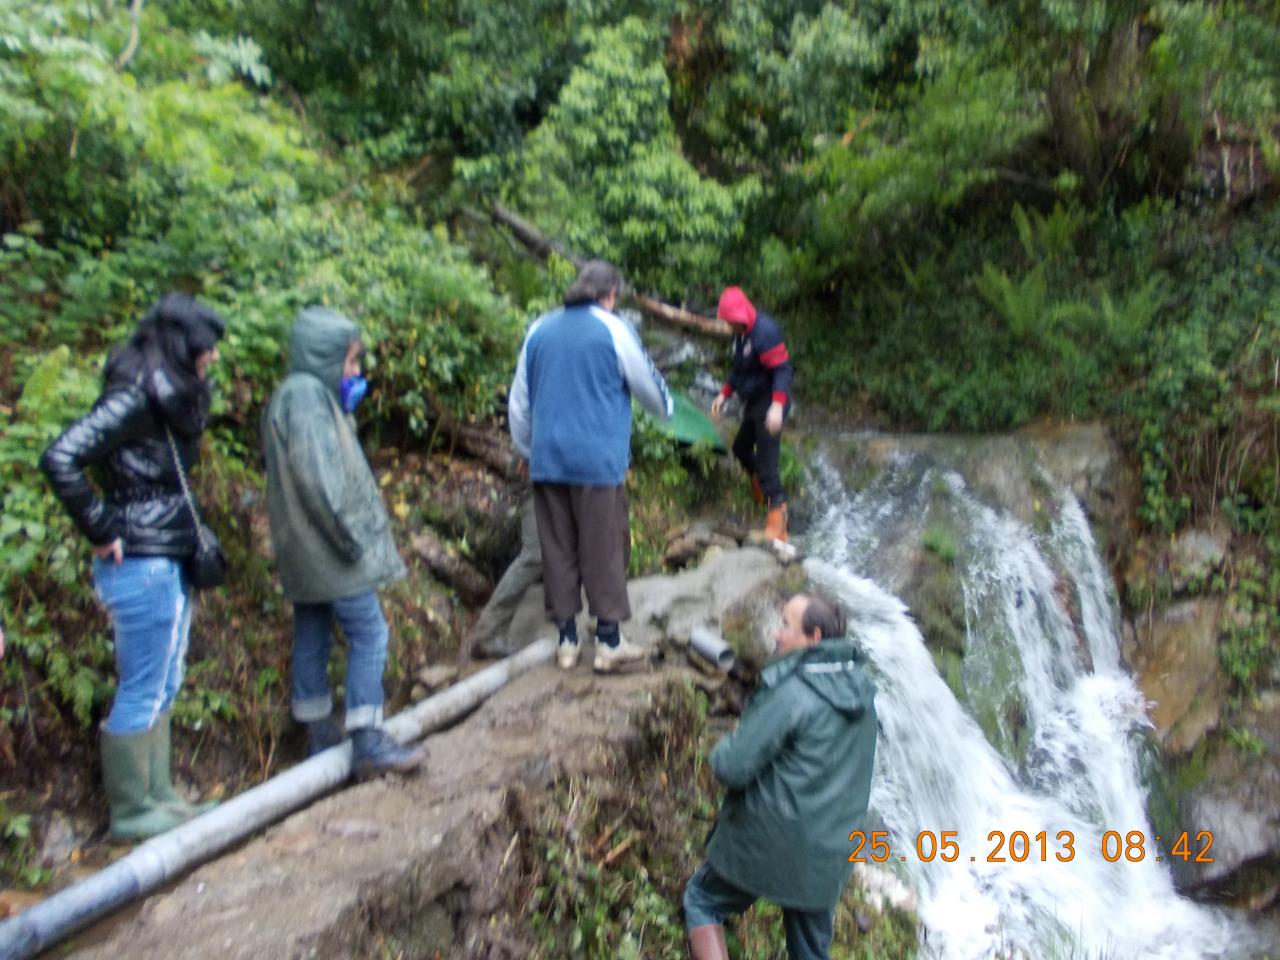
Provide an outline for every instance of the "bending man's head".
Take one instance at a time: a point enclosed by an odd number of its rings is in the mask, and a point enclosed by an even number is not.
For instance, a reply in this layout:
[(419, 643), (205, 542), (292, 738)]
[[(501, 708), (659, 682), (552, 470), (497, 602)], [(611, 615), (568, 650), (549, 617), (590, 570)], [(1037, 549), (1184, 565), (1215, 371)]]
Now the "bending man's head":
[(779, 654), (785, 654), (813, 646), (825, 639), (845, 636), (846, 620), (838, 605), (828, 598), (817, 594), (796, 594), (783, 605), (782, 622), (777, 634), (777, 650)]
[(565, 305), (573, 305), (591, 302), (598, 302), (607, 309), (612, 310), (615, 305), (622, 280), (620, 272), (611, 264), (602, 260), (590, 260), (583, 264), (575, 280), (566, 293), (565, 298)]

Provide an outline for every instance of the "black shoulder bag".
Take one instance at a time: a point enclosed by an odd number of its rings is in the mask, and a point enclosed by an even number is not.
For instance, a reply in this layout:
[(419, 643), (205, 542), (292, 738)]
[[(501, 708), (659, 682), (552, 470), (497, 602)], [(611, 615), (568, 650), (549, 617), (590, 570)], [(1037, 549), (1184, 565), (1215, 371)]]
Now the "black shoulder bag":
[(228, 564), (223, 550), (214, 531), (200, 519), (172, 433), (166, 426), (166, 433), (177, 471), (183, 494), (194, 523), (197, 541), (194, 554), (185, 563), (185, 570), (192, 586), (199, 590), (211, 589), (221, 585), (225, 580)]

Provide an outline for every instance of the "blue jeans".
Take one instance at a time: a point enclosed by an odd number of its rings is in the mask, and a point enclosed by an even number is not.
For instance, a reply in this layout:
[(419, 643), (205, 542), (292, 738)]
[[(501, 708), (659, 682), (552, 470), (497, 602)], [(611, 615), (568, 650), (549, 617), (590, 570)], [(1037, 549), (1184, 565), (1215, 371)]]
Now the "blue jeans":
[[(689, 880), (683, 899), (687, 931), (706, 925), (723, 925), (727, 918), (746, 911), (759, 898), (735, 886), (716, 873), (705, 861)], [(783, 908), (783, 915), (788, 955), (791, 960), (827, 960), (834, 932), (834, 911), (811, 911)]]
[(126, 557), (119, 565), (96, 557), (91, 568), (96, 595), (107, 610), (113, 625), (118, 689), (111, 709), (102, 726), (107, 733), (120, 736), (150, 730), (160, 715), (170, 710), (182, 683), (192, 615), (191, 592), (179, 561), (170, 557)]
[(376, 592), (369, 591), (356, 596), (318, 604), (294, 603), (294, 637), (292, 659), (292, 715), (300, 723), (308, 723), (328, 718), (333, 710), (327, 668), (332, 639), (332, 623), (336, 618), (347, 638), (349, 650), (345, 690), (345, 725), (347, 730), (380, 726), (383, 718), (384, 695), (382, 681), (387, 656), (388, 630)]

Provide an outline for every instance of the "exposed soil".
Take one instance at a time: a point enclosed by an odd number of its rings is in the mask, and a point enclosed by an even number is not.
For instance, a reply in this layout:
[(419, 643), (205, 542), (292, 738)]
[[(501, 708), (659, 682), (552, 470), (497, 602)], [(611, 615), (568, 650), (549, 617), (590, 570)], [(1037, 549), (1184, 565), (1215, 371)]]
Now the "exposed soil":
[(586, 657), (575, 672), (561, 673), (552, 666), (539, 667), (500, 690), (462, 723), (429, 739), (426, 769), (405, 779), (387, 778), (345, 789), (292, 816), (235, 851), (191, 873), (172, 888), (145, 901), (128, 920), (81, 938), (77, 959), (214, 958), (396, 956), (516, 957), (530, 954), (525, 931), (487, 922), (510, 897), (506, 886), (525, 874), (522, 811), (537, 805), (562, 777), (603, 771), (619, 745), (635, 737), (635, 718), (661, 689), (678, 680), (685, 668), (642, 669), (622, 676), (596, 677)]

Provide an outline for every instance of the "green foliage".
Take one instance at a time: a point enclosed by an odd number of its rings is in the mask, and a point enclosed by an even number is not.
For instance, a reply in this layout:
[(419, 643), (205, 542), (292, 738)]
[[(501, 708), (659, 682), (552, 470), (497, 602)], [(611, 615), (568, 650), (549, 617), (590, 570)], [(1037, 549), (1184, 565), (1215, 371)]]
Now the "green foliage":
[[(89, 724), (93, 708), (109, 694), (110, 653), (100, 630), (82, 628), (93, 601), (83, 582), (81, 540), (35, 467), (35, 459), (77, 410), (86, 409), (97, 388), (91, 375), (72, 361), (71, 351), (64, 345), (49, 352), (25, 373), (25, 391), (12, 414), (0, 414), (0, 488), (3, 492), (0, 527), (0, 615), (7, 627), (7, 646), (43, 670), (52, 697), (67, 706), (82, 724)], [(3, 663), (8, 679), (16, 679), (11, 657)], [(58, 595), (56, 607), (49, 607), (42, 598)], [(63, 636), (77, 637), (76, 643), (65, 643)], [(33, 709), (28, 701), (20, 710)]]
[(38, 862), (39, 852), (31, 825), (32, 817), (30, 813), (14, 813), (4, 802), (4, 796), (0, 794), (0, 871), (15, 878), (20, 887), (36, 887), (48, 882), (50, 871), (41, 867)]
[(953, 566), (958, 555), (958, 547), (953, 534), (948, 528), (932, 527), (923, 532), (921, 543), (924, 549), (935, 555), (942, 563), (948, 566)]
[(628, 570), (629, 576), (647, 575), (661, 569), (669, 531), (680, 526), (698, 504), (717, 493), (710, 479), (716, 465), (716, 453), (700, 443), (690, 448), (679, 443), (648, 415), (637, 412), (633, 417), (632, 451), (633, 459), (627, 482), (628, 494), (631, 505), (631, 548)]
[[(516, 203), (575, 250), (617, 262), (637, 285), (678, 296), (694, 277), (716, 272), (721, 251), (741, 234), (742, 207), (758, 192), (755, 182), (748, 178), (731, 189), (703, 177), (682, 156), (667, 106), (670, 95), (657, 32), (638, 18), (630, 16), (617, 26), (586, 33), (590, 49), (581, 65), (573, 71), (543, 123), (530, 135), (513, 195)], [(459, 164), (461, 175), (480, 181), (495, 167), (493, 159), (475, 164)]]
[(1246, 729), (1235, 727), (1229, 727), (1227, 731), (1228, 741), (1240, 752), (1253, 759), (1261, 759), (1267, 752), (1267, 745), (1262, 739), (1252, 732)]
[[(86, 584), (83, 545), (34, 469), (40, 448), (93, 400), (101, 357), (165, 289), (194, 291), (228, 315), (214, 431), (201, 478), (238, 570), (233, 598), (212, 601), (244, 639), (236, 660), (194, 667), (178, 711), (186, 727), (245, 726), (269, 768), (275, 729), (254, 713), (279, 701), (278, 596), (240, 495), (260, 493), (255, 430), (263, 403), (284, 372), (287, 329), (299, 306), (320, 301), (351, 314), (369, 341), (373, 390), (360, 415), (378, 439), (428, 445), (442, 414), (473, 421), (492, 416), (528, 313), (555, 301), (573, 270), (562, 257), (538, 267), (475, 213), (502, 199), (574, 252), (614, 258), (636, 286), (708, 310), (722, 284), (736, 281), (784, 319), (802, 400), (865, 410), (900, 428), (987, 430), (1019, 426), (1036, 417), (1108, 416), (1141, 465), (1146, 526), (1162, 533), (1219, 510), (1257, 556), (1256, 567), (1221, 585), (1235, 617), (1220, 652), (1238, 691), (1269, 675), (1279, 591), (1272, 583), (1280, 535), (1276, 363), (1280, 350), (1280, 232), (1272, 179), (1280, 165), (1280, 14), (1273, 4), (1159, 0), (867, 0), (752, 0), (711, 6), (683, 0), (536, 0), (526, 4), (193, 0), (144, 5), (132, 56), (129, 4), (0, 0), (0, 608), (14, 653), (1, 664), (7, 722), (60, 716), (87, 727), (111, 694), (110, 639)], [(705, 451), (687, 455), (640, 417), (635, 433), (633, 573), (655, 567), (668, 529), (694, 508), (714, 469)], [(784, 446), (784, 482), (795, 488), (796, 451)], [(641, 912), (664, 924), (662, 904), (646, 901)], [(940, 538), (930, 545), (944, 564), (951, 548)]]
[(19, 4), (0, 0), (0, 504), (0, 609), (8, 650), (0, 666), (0, 706), (7, 719), (0, 749), (13, 750), (12, 728), (39, 744), (79, 744), (107, 706), (114, 689), (110, 630), (89, 588), (86, 546), (35, 467), (42, 448), (95, 400), (104, 349), (128, 336), (141, 312), (168, 288), (194, 291), (229, 318), (214, 410), (218, 424), (196, 477), (206, 511), (232, 558), (234, 600), (207, 596), (218, 629), (235, 630), (234, 653), (194, 660), (174, 711), (180, 728), (223, 735), (241, 725), (264, 773), (274, 764), (281, 689), (252, 681), (284, 668), (270, 552), (255, 540), (241, 497), (261, 490), (255, 427), (267, 395), (284, 374), (287, 328), (299, 306), (320, 301), (349, 312), (371, 342), (374, 390), (362, 410), (384, 432), (425, 441), (443, 412), (467, 419), (489, 414), (508, 371), (522, 323), (482, 269), (439, 228), (430, 229), (414, 214), (402, 184), (320, 150), (306, 122), (241, 83), (267, 84), (271, 68), (248, 38), (174, 30), (153, 4), (145, 6), (137, 54), (124, 70), (114, 65), (128, 38), (127, 4), (101, 10), (74, 3)]
[(1238, 698), (1248, 694), (1265, 682), (1276, 656), (1274, 639), (1280, 632), (1280, 550), (1273, 548), (1264, 561), (1254, 557), (1244, 557), (1227, 586), (1226, 615), (1218, 650), (1220, 662), (1231, 684), (1234, 695)]

